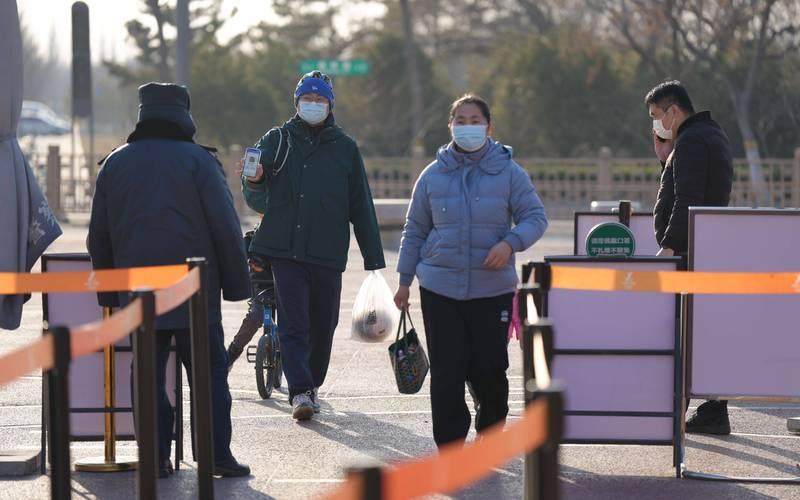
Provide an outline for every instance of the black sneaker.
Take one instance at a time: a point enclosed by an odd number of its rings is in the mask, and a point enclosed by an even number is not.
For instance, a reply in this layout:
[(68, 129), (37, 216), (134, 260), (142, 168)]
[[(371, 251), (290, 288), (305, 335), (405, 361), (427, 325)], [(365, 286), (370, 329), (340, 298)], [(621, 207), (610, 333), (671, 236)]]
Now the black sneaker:
[(692, 416), (688, 420), (685, 427), (686, 433), (724, 435), (729, 435), (731, 431), (726, 402), (714, 401), (707, 401), (699, 406)]
[(224, 477), (240, 477), (249, 476), (251, 472), (249, 466), (236, 462), (236, 460), (232, 460), (228, 462), (214, 464), (214, 475)]
[(166, 478), (174, 472), (173, 466), (170, 459), (166, 459), (159, 465), (158, 474), (158, 478)]

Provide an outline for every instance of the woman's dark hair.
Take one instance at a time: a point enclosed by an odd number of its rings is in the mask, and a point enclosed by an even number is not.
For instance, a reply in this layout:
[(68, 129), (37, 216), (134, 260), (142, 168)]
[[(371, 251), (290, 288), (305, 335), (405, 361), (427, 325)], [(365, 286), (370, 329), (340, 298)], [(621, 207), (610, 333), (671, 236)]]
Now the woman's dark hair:
[(476, 95), (470, 94), (466, 94), (461, 97), (452, 103), (450, 109), (448, 122), (452, 122), (459, 107), (464, 104), (475, 104), (480, 110), (482, 114), (486, 119), (487, 123), (491, 124), (491, 115), (488, 103), (482, 98)]

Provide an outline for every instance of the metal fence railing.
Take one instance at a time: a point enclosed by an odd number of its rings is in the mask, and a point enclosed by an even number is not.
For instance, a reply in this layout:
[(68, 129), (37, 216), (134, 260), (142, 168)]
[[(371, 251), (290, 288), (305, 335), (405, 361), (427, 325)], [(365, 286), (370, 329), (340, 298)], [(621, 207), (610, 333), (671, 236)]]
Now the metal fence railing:
[[(588, 209), (591, 201), (628, 199), (639, 202), (643, 210), (649, 210), (656, 198), (660, 179), (660, 164), (653, 158), (614, 158), (605, 147), (596, 158), (517, 158), (518, 163), (527, 170), (551, 218), (569, 218), (575, 210)], [(57, 147), (51, 147), (47, 154), (29, 154), (28, 158), (40, 183), (56, 213), (90, 211), (94, 187), (93, 173), (97, 159), (91, 161), (84, 155), (74, 157), (61, 154)], [(371, 157), (364, 158), (374, 199), (409, 199), (414, 183), (411, 157)], [(800, 147), (793, 158), (770, 158), (761, 160), (765, 179), (771, 197), (771, 206), (779, 208), (800, 207)], [(751, 188), (747, 160), (736, 158), (734, 185), (730, 204), (734, 206), (752, 206), (754, 198)], [(228, 175), (231, 189), (238, 191), (238, 181), (232, 174), (233, 167), (241, 154), (240, 148), (233, 148), (227, 152), (220, 154), (220, 159)], [(244, 211), (244, 203), (236, 196), (238, 209)]]

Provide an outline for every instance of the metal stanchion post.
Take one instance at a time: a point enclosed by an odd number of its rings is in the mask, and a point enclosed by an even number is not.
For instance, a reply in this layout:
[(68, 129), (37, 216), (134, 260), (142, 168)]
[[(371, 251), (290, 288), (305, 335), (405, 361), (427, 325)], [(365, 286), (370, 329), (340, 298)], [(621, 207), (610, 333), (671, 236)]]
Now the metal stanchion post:
[(619, 208), (618, 212), (619, 222), (627, 227), (630, 227), (631, 216), (632, 214), (632, 204), (630, 200), (621, 200), (619, 203)]
[(190, 269), (200, 268), (200, 290), (190, 298), (192, 374), (192, 406), (195, 425), (194, 429), (198, 475), (198, 497), (203, 500), (210, 500), (214, 498), (213, 470), (214, 464), (213, 440), (208, 438), (213, 435), (211, 387), (210, 370), (211, 372), (208, 318), (207, 263), (204, 258), (187, 259)]
[(539, 286), (534, 292), (534, 302), (540, 316), (545, 316), (544, 305), (544, 292), (550, 289), (550, 281), (551, 277), (550, 264), (543, 262), (534, 263), (534, 274), (535, 284)]
[[(541, 319), (534, 324), (524, 323), (523, 340), (523, 358), (524, 398), (526, 407), (537, 399), (546, 398), (548, 402), (548, 438), (543, 446), (526, 454), (524, 466), (524, 499), (529, 500), (558, 499), (558, 448), (561, 437), (563, 406), (561, 391), (550, 379), (549, 368), (552, 364), (554, 344), (552, 323)], [(537, 356), (536, 349), (537, 335), (541, 340), (541, 346), (544, 351)], [(535, 362), (544, 362), (546, 366), (537, 367)], [(537, 383), (537, 379), (541, 380), (541, 384)]]
[[(545, 443), (538, 451), (539, 456), (537, 464), (539, 469), (537, 476), (539, 481), (538, 488), (540, 499), (552, 499), (557, 500), (559, 496), (559, 488), (558, 477), (559, 465), (558, 460), (559, 444), (562, 436), (563, 420), (563, 397), (562, 392), (558, 386), (552, 382), (549, 369), (552, 365), (554, 346), (554, 332), (552, 323), (547, 320), (541, 320), (535, 325), (535, 330), (541, 337), (548, 378), (547, 386), (543, 388), (538, 388), (534, 398), (545, 398), (548, 404), (548, 437)], [(534, 364), (534, 373), (537, 368)]]
[[(523, 321), (523, 336), (522, 340), (523, 358), (523, 370), (524, 402), (526, 407), (533, 402), (536, 396), (536, 383), (534, 377), (533, 354), (533, 342), (534, 330), (533, 326), (528, 324)], [(537, 474), (538, 470), (538, 456), (535, 450), (525, 454), (523, 471), (524, 483), (524, 491), (523, 498), (527, 500), (532, 500), (536, 499), (536, 486), (538, 482)]]
[(363, 485), (360, 500), (382, 500), (383, 496), (383, 469), (379, 466), (371, 466), (369, 467), (358, 467), (348, 469), (347, 474), (349, 477), (358, 476), (362, 477)]
[(138, 499), (156, 499), (156, 480), (158, 472), (158, 426), (156, 408), (156, 367), (155, 363), (156, 353), (155, 324), (156, 314), (154, 293), (151, 291), (135, 292), (134, 297), (142, 300), (142, 325), (135, 331), (133, 344), (135, 388), (134, 416), (139, 456), (137, 479)]
[(522, 272), (521, 281), (523, 284), (527, 284), (529, 282), (531, 274), (533, 273), (534, 267), (534, 261), (528, 261), (522, 265)]
[[(547, 319), (540, 319), (535, 326), (541, 336), (544, 353), (548, 369), (548, 376), (550, 376), (549, 369), (552, 365), (553, 354), (554, 350), (554, 343), (553, 326), (552, 322)], [(537, 377), (535, 366), (534, 367), (534, 377)]]
[[(115, 390), (115, 380), (116, 376), (115, 363), (115, 345), (109, 345), (104, 348), (104, 395), (105, 415), (104, 438), (105, 452), (104, 457), (94, 457), (75, 462), (75, 470), (85, 472), (111, 472), (136, 470), (137, 460), (133, 457), (117, 457), (116, 453)], [(104, 319), (108, 319), (111, 315), (111, 308), (104, 308)]]
[(57, 327), (49, 330), (47, 334), (52, 336), (54, 345), (54, 367), (46, 373), (48, 382), (49, 440), (51, 459), (51, 499), (56, 500), (69, 499), (71, 496), (70, 445), (69, 382), (69, 367), (71, 355), (70, 330), (64, 327)]
[(538, 469), (536, 476), (538, 480), (536, 485), (537, 499), (557, 500), (560, 496), (559, 479), (559, 444), (562, 436), (563, 422), (563, 395), (561, 390), (553, 387), (540, 390), (535, 399), (545, 399), (548, 404), (548, 436), (546, 441), (537, 451), (537, 460), (536, 465)]
[(178, 471), (183, 458), (183, 403), (182, 380), (182, 362), (177, 348), (175, 351), (175, 427), (175, 459), (174, 470)]

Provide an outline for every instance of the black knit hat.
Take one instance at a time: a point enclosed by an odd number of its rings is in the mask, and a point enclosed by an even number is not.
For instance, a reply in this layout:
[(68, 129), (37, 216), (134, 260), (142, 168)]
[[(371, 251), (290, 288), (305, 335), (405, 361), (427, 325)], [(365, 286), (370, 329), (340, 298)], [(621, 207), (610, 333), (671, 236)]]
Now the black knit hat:
[(192, 137), (196, 130), (190, 111), (190, 97), (187, 87), (171, 83), (161, 83), (151, 82), (138, 87), (139, 103), (138, 123), (150, 120), (166, 120), (177, 124)]

